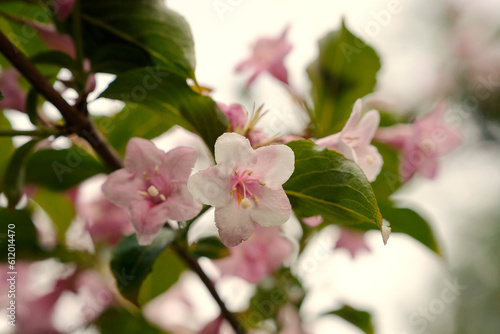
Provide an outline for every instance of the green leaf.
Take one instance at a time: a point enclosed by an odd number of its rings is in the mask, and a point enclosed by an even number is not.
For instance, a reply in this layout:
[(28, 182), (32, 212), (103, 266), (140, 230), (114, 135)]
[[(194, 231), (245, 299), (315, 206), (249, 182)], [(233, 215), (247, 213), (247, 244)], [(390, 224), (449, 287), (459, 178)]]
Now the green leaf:
[(172, 230), (163, 229), (158, 237), (148, 246), (142, 246), (138, 245), (136, 235), (134, 234), (124, 238), (114, 249), (111, 264), (111, 270), (117, 281), (118, 288), (121, 294), (127, 299), (139, 307), (139, 291), (144, 281), (152, 269), (154, 263), (157, 258), (174, 239), (175, 234)]
[(201, 239), (191, 246), (191, 253), (199, 257), (206, 257), (212, 259), (217, 259), (225, 257), (230, 254), (229, 249), (222, 243), (218, 237), (212, 236), (214, 237), (209, 237)]
[(73, 204), (65, 193), (58, 193), (42, 188), (38, 188), (33, 198), (34, 201), (49, 215), (55, 226), (58, 239), (61, 244), (64, 244), (66, 231), (70, 225), (75, 215), (75, 209)]
[(376, 81), (376, 74), (380, 68), (380, 60), (374, 50), (349, 31), (343, 22), (340, 30), (328, 33), (319, 43), (319, 57), (306, 69), (312, 83), (312, 95), (314, 103), (313, 132), (314, 137), (320, 138), (340, 131), (349, 117), (355, 100), (373, 91)]
[[(128, 45), (139, 50), (132, 53), (135, 58), (142, 51), (147, 52), (155, 64), (176, 73), (185, 78), (194, 78), (195, 60), (193, 38), (188, 24), (183, 17), (167, 8), (162, 0), (140, 0), (132, 1), (110, 0), (87, 0), (82, 2), (83, 35), (86, 47), (85, 52), (93, 63), (97, 60), (93, 55), (95, 51), (112, 44)], [(117, 50), (108, 49), (108, 54)], [(119, 56), (123, 59), (126, 53)], [(106, 58), (101, 53), (100, 58)]]
[(35, 55), (30, 59), (33, 64), (38, 64), (51, 65), (56, 66), (60, 68), (65, 68), (73, 72), (77, 72), (80, 70), (78, 64), (72, 57), (65, 53), (59, 51), (55, 51), (51, 50), (51, 51), (42, 52)]
[[(13, 143), (11, 137), (0, 137), (0, 180), (4, 180), (7, 163), (14, 149)], [(0, 129), (11, 129), (11, 125), (3, 113), (0, 113)], [(3, 192), (4, 188), (4, 182), (0, 182), (0, 192)]]
[(99, 318), (96, 320), (96, 324), (99, 328), (101, 334), (113, 334), (117, 333), (138, 334), (158, 334), (167, 333), (154, 327), (143, 318), (141, 314), (134, 314), (130, 313), (124, 309), (110, 308), (101, 314)]
[[(15, 259), (18, 261), (28, 259), (32, 260), (40, 258), (40, 254), (44, 252), (40, 247), (38, 241), (37, 232), (32, 220), (30, 211), (26, 209), (20, 210), (9, 210), (5, 208), (0, 208), (0, 221), (2, 226), (2, 230), (0, 234), (0, 246), (3, 251), (0, 254), (0, 261), (5, 262), (8, 260), (7, 250), (9, 245), (15, 244)], [(8, 227), (14, 225), (15, 227), (9, 229), (13, 231), (13, 242), (9, 242), (10, 238), (8, 236)]]
[(68, 189), (97, 174), (107, 172), (106, 168), (92, 156), (82, 149), (76, 147), (73, 148), (58, 150), (47, 149), (38, 151), (31, 155), (27, 162), (26, 171), (26, 183), (40, 185), (52, 190), (60, 191)]
[(441, 255), (438, 243), (430, 226), (427, 221), (418, 214), (412, 210), (407, 208), (396, 208), (393, 203), (388, 200), (379, 202), (380, 209), (384, 218), (385, 219), (390, 222), (392, 231), (394, 233), (404, 233), (410, 236), (420, 242), (432, 251), (439, 255)]
[(317, 145), (310, 141), (301, 140), (289, 142), (287, 145), (295, 152), (295, 169), (292, 177), (282, 186), (290, 199), (293, 208), (298, 217), (306, 217), (321, 215), (326, 223), (330, 223), (349, 226), (358, 225), (380, 227), (382, 218), (372, 189), (362, 170), (354, 163), (335, 151)]
[(22, 188), (25, 183), (25, 178), (27, 167), (25, 162), (39, 140), (32, 140), (15, 150), (6, 169), (4, 180), (4, 192), (8, 200), (8, 207), (12, 209), (15, 207), (21, 198), (22, 194)]
[(170, 249), (165, 249), (157, 258), (154, 263), (151, 273), (146, 278), (142, 284), (139, 291), (138, 301), (141, 306), (145, 305), (148, 302), (166, 291), (176, 283), (186, 268), (184, 261), (178, 257), (174, 251)]
[(213, 149), (216, 140), (227, 128), (227, 119), (211, 98), (198, 94), (191, 89), (184, 78), (173, 73), (166, 72), (158, 68), (147, 67), (134, 70), (118, 75), (115, 81), (110, 84), (107, 90), (102, 93), (100, 97), (121, 100), (145, 106), (163, 117), (165, 123), (169, 125), (177, 124), (189, 130), (199, 134), (209, 147)]
[(383, 165), (381, 171), (375, 180), (371, 184), (377, 199), (379, 202), (387, 200), (393, 193), (401, 187), (402, 183), (399, 171), (400, 157), (397, 151), (385, 145), (374, 142), (372, 144), (376, 146), (383, 159)]
[(36, 126), (38, 122), (38, 115), (37, 111), (38, 103), (38, 92), (34, 89), (30, 89), (26, 99), (26, 111), (30, 120), (31, 123)]
[(329, 312), (328, 314), (339, 316), (357, 327), (367, 334), (373, 334), (374, 330), (373, 325), (371, 319), (371, 314), (365, 311), (361, 311), (353, 308), (345, 304), (341, 309)]

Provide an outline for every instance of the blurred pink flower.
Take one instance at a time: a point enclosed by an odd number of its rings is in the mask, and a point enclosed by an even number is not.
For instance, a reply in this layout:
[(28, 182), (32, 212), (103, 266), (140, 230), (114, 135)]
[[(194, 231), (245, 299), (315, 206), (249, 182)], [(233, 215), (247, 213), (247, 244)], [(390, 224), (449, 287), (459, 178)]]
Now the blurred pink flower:
[(323, 222), (323, 219), (321, 215), (317, 215), (317, 216), (302, 218), (302, 221), (307, 225), (311, 227), (315, 227), (319, 225)]
[(217, 103), (222, 112), (226, 115), (230, 123), (230, 128), (231, 132), (234, 132), (242, 135), (248, 138), (252, 147), (256, 147), (268, 138), (265, 135), (260, 129), (256, 129), (255, 126), (261, 116), (261, 108), (258, 109), (250, 120), (248, 118), (248, 114), (246, 110), (241, 105), (237, 104), (232, 104), (228, 106), (222, 103)]
[(85, 220), (85, 227), (94, 241), (95, 242), (104, 242), (111, 245), (115, 245), (124, 235), (128, 235), (134, 232), (129, 220), (129, 216), (127, 211), (115, 205), (102, 196), (100, 199), (91, 203), (86, 203), (79, 205), (78, 209), (80, 216)]
[(14, 68), (10, 68), (2, 71), (0, 75), (0, 91), (3, 96), (3, 100), (0, 101), (0, 109), (12, 109), (20, 111), (25, 113), (26, 92), (22, 90), (20, 86), (18, 81), (20, 74)]
[(239, 72), (248, 67), (253, 68), (254, 72), (247, 82), (247, 87), (249, 87), (252, 83), (263, 71), (267, 71), (277, 79), (288, 85), (288, 74), (283, 62), (285, 57), (290, 51), (292, 49), (292, 45), (285, 40), (290, 27), (288, 25), (282, 33), (279, 38), (261, 38), (254, 44), (252, 57), (242, 62), (236, 67), (236, 71)]
[(276, 226), (265, 228), (257, 226), (253, 235), (245, 242), (235, 247), (230, 248), (230, 256), (213, 261), (220, 270), (222, 275), (237, 276), (242, 278), (251, 283), (257, 283), (262, 279), (282, 266), (284, 261), (293, 253), (293, 246), (291, 242), (280, 234), (280, 228)]
[(360, 251), (365, 250), (369, 252), (371, 251), (364, 239), (364, 232), (348, 228), (342, 227), (340, 229), (340, 235), (338, 240), (335, 246), (335, 249), (343, 248), (347, 250), (350, 254), (353, 260)]
[(75, 3), (75, 0), (54, 0), (54, 10), (56, 14), (57, 19), (61, 22), (66, 20), (68, 18), (72, 11)]
[(168, 219), (183, 221), (193, 218), (201, 211), (201, 205), (195, 201), (187, 189), (186, 184), (197, 157), (196, 150), (188, 147), (178, 147), (166, 153), (156, 147), (151, 141), (140, 138), (132, 138), (127, 145), (125, 160), (125, 168), (116, 171), (109, 175), (107, 180), (102, 187), (103, 192), (108, 199), (118, 206), (127, 209), (132, 223), (136, 231), (139, 244), (146, 245), (152, 242)]
[(376, 140), (386, 144), (400, 151), (403, 157), (403, 161), (400, 167), (400, 171), (401, 175), (405, 181), (411, 178), (414, 174), (418, 172), (423, 176), (429, 179), (433, 179), (437, 173), (439, 157), (446, 154), (461, 144), (461, 134), (454, 128), (444, 123), (443, 118), (446, 108), (446, 103), (440, 103), (433, 112), (420, 119), (415, 120), (413, 124), (399, 124), (389, 127), (379, 129), (375, 137)]
[(43, 41), (50, 49), (62, 52), (67, 54), (74, 58), (76, 57), (76, 51), (74, 43), (72, 39), (69, 35), (61, 34), (56, 30), (55, 26), (31, 21), (25, 21), (26, 25), (27, 24), (35, 30)]
[(289, 219), (291, 212), (291, 205), (281, 185), (291, 176), (294, 169), (294, 155), (292, 150), (284, 145), (275, 145), (263, 147), (253, 150), (248, 139), (236, 133), (225, 133), (218, 138), (215, 144), (215, 158), (217, 165), (201, 171), (195, 174), (189, 179), (188, 186), (189, 190), (198, 201), (215, 207), (215, 220), (222, 242), (229, 247), (235, 246), (248, 239), (258, 224), (264, 226), (273, 226), (283, 224)]
[(371, 110), (364, 115), (360, 121), (362, 107), (362, 103), (359, 98), (355, 104), (352, 112), (347, 122), (341, 132), (317, 140), (316, 144), (323, 146), (336, 151), (342, 154), (348, 159), (356, 162), (366, 175), (368, 181), (373, 182), (381, 170), (383, 164), (383, 160), (376, 147), (370, 144), (377, 130), (381, 118), (377, 110)]
[(106, 285), (103, 279), (96, 271), (86, 270), (87, 271), (79, 272), (75, 280), (75, 289), (78, 295), (82, 298), (83, 304), (81, 311), (85, 318), (86, 323), (90, 323), (97, 319), (101, 313), (109, 307), (116, 301), (113, 293)]
[(279, 334), (305, 334), (304, 330), (303, 330), (300, 316), (296, 307), (290, 304), (285, 304), (280, 310), (278, 314), (278, 321), (282, 326)]

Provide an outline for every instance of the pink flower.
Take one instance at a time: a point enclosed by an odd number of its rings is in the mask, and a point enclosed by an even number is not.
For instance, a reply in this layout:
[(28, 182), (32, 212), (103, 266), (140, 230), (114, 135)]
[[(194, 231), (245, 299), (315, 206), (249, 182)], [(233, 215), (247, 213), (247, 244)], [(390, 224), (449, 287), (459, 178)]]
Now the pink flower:
[(215, 144), (215, 158), (217, 165), (201, 171), (195, 174), (189, 179), (188, 188), (196, 200), (215, 207), (215, 220), (222, 242), (229, 247), (235, 246), (248, 239), (258, 224), (266, 227), (283, 224), (289, 219), (291, 212), (291, 205), (281, 185), (291, 176), (294, 169), (294, 155), (292, 150), (284, 145), (275, 145), (263, 147), (253, 150), (248, 139), (236, 133), (225, 133), (218, 138)]
[(74, 43), (71, 37), (67, 35), (59, 33), (53, 25), (44, 24), (28, 21), (25, 22), (35, 30), (43, 41), (50, 49), (62, 52), (67, 54), (74, 58), (76, 57), (76, 51)]
[(253, 117), (249, 121), (247, 111), (241, 105), (237, 104), (232, 104), (228, 106), (222, 103), (217, 103), (218, 106), (228, 119), (231, 132), (235, 132), (244, 136), (248, 138), (253, 148), (257, 146), (267, 139), (264, 133), (260, 130), (255, 128), (256, 123), (257, 123), (262, 115), (261, 111), (263, 107), (261, 107), (254, 113)]
[(0, 101), (0, 109), (14, 109), (23, 112), (25, 112), (26, 93), (21, 88), (18, 81), (19, 77), (19, 73), (13, 68), (10, 68), (3, 71), (0, 75), (0, 91), (3, 96), (3, 100)]
[(321, 215), (317, 215), (317, 216), (302, 218), (302, 221), (307, 225), (311, 227), (315, 227), (319, 225), (323, 222), (323, 219)]
[(364, 232), (355, 230), (348, 228), (341, 227), (340, 231), (340, 235), (338, 240), (335, 246), (335, 249), (343, 248), (347, 250), (350, 254), (353, 259), (354, 259), (357, 253), (363, 250), (370, 252), (371, 251), (364, 239)]
[(279, 38), (260, 38), (253, 47), (253, 53), (250, 59), (243, 61), (236, 68), (237, 73), (248, 67), (252, 67), (254, 72), (246, 84), (248, 88), (252, 83), (263, 71), (267, 71), (276, 78), (286, 84), (288, 84), (288, 76), (287, 71), (283, 63), (285, 56), (289, 53), (292, 48), (291, 44), (285, 40), (289, 29), (288, 25), (284, 30)]
[(446, 154), (461, 144), (461, 135), (457, 130), (443, 122), (443, 118), (446, 108), (446, 103), (440, 103), (433, 112), (422, 118), (415, 120), (413, 124), (398, 124), (390, 127), (379, 129), (375, 138), (376, 140), (389, 145), (400, 151), (403, 157), (403, 161), (400, 167), (400, 171), (401, 175), (405, 181), (411, 178), (414, 174), (418, 172), (423, 176), (429, 179), (433, 179), (437, 173), (439, 157)]
[(352, 112), (347, 122), (341, 132), (329, 136), (316, 141), (317, 145), (325, 146), (342, 154), (347, 158), (357, 163), (363, 171), (370, 182), (374, 181), (381, 170), (383, 164), (383, 160), (376, 147), (370, 144), (377, 130), (381, 118), (377, 110), (371, 110), (365, 114), (360, 121), (362, 107), (362, 103), (359, 98), (355, 104)]
[(107, 180), (102, 187), (103, 192), (108, 199), (118, 206), (127, 209), (132, 223), (136, 231), (139, 244), (144, 245), (150, 244), (154, 238), (159, 232), (168, 219), (184, 221), (195, 217), (201, 209), (201, 205), (195, 201), (187, 189), (186, 184), (197, 157), (196, 150), (188, 147), (182, 147), (176, 148), (166, 153), (158, 149), (151, 141), (140, 138), (132, 138), (127, 145), (125, 160), (125, 168), (116, 171), (109, 175)]
[(133, 229), (129, 221), (129, 217), (127, 211), (115, 205), (102, 196), (100, 199), (91, 203), (86, 203), (79, 206), (79, 212), (85, 222), (85, 227), (94, 241), (99, 242), (104, 242), (111, 245), (115, 245), (123, 236), (133, 233)]
[(56, 14), (57, 19), (61, 22), (66, 20), (72, 12), (75, 2), (74, 0), (54, 0), (54, 10)]
[(293, 251), (293, 244), (280, 234), (280, 228), (276, 226), (264, 229), (263, 227), (257, 226), (254, 234), (245, 242), (235, 247), (230, 248), (230, 256), (213, 261), (220, 270), (222, 275), (238, 276), (251, 283), (257, 283), (266, 276), (281, 267), (285, 259), (289, 257)]

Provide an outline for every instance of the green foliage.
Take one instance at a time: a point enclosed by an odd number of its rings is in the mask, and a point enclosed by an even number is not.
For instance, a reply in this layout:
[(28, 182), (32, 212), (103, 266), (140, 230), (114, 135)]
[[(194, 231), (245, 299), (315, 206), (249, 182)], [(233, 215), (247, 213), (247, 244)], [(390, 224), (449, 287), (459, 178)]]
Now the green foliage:
[(191, 253), (198, 257), (206, 257), (212, 259), (217, 259), (225, 257), (229, 255), (230, 253), (229, 249), (223, 244), (218, 237), (212, 236), (214, 237), (209, 237), (201, 239), (191, 246)]
[(330, 223), (349, 226), (363, 224), (380, 227), (382, 218), (372, 189), (364, 174), (356, 164), (335, 151), (317, 145), (310, 141), (300, 140), (286, 144), (295, 152), (295, 170), (291, 177), (283, 186), (292, 204), (294, 210), (298, 217), (306, 217), (321, 215), (326, 223)]
[[(10, 157), (14, 149), (12, 139), (8, 137), (0, 137), (0, 180), (4, 180), (5, 176), (5, 171)], [(0, 129), (10, 129), (11, 125), (5, 116), (0, 112)], [(4, 182), (0, 182), (0, 192), (4, 191)]]
[[(164, 0), (141, 0), (131, 1), (109, 0), (87, 0), (81, 2), (83, 27), (82, 28), (86, 55), (95, 67), (104, 72), (117, 73), (117, 69), (127, 69), (156, 64), (185, 78), (194, 78), (195, 61), (193, 40), (189, 26), (183, 17), (165, 7)], [(114, 64), (116, 59), (118, 66)]]
[(37, 112), (38, 102), (38, 92), (34, 89), (30, 89), (26, 99), (26, 113), (27, 113), (31, 123), (36, 126), (38, 122), (38, 116)]
[(306, 69), (312, 83), (312, 95), (314, 103), (313, 130), (313, 135), (318, 138), (340, 131), (351, 113), (353, 105), (356, 100), (373, 91), (376, 81), (376, 74), (380, 68), (380, 60), (373, 49), (349, 31), (343, 22), (341, 30), (328, 33), (319, 43), (319, 57)]
[(140, 288), (138, 299), (139, 304), (143, 306), (148, 302), (166, 291), (174, 285), (186, 268), (186, 266), (183, 261), (172, 249), (167, 249), (158, 256), (154, 263), (152, 270), (143, 282)]
[(373, 334), (374, 330), (373, 325), (371, 319), (371, 314), (365, 311), (361, 311), (353, 308), (347, 305), (345, 305), (340, 309), (333, 311), (329, 312), (328, 314), (339, 316), (357, 327), (367, 334)]
[(216, 140), (227, 128), (227, 119), (211, 98), (199, 94), (193, 91), (184, 78), (173, 73), (164, 71), (158, 68), (147, 67), (134, 70), (118, 75), (115, 81), (110, 84), (107, 90), (100, 96), (112, 99), (119, 99), (127, 102), (136, 103), (151, 109), (161, 115), (165, 123), (169, 125), (177, 124), (199, 134), (209, 147), (213, 149)]
[(100, 315), (95, 324), (99, 327), (101, 334), (113, 334), (117, 333), (138, 334), (156, 334), (167, 333), (154, 327), (150, 324), (139, 314), (132, 314), (123, 309), (114, 308), (110, 308)]
[(16, 149), (12, 155), (8, 165), (7, 166), (4, 178), (4, 192), (8, 200), (8, 207), (12, 209), (17, 205), (23, 194), (22, 189), (25, 183), (25, 177), (27, 168), (26, 163), (27, 158), (31, 153), (38, 141), (37, 140), (33, 140)]
[(138, 245), (136, 235), (134, 234), (126, 237), (114, 248), (111, 263), (111, 270), (116, 279), (119, 291), (124, 297), (136, 305), (139, 306), (139, 293), (141, 286), (151, 271), (155, 262), (158, 257), (173, 240), (175, 235), (173, 231), (169, 230), (163, 229), (160, 235), (148, 246), (142, 246)]
[(58, 239), (61, 244), (64, 244), (65, 240), (65, 234), (72, 221), (76, 214), (74, 206), (67, 194), (64, 193), (51, 191), (43, 188), (38, 188), (33, 198), (33, 199), (49, 216), (53, 222), (55, 227)]
[(69, 149), (55, 150), (48, 149), (35, 152), (28, 158), (26, 169), (26, 183), (43, 186), (51, 190), (60, 191), (68, 189), (93, 176), (98, 174), (107, 172), (104, 166), (81, 148), (74, 147)]

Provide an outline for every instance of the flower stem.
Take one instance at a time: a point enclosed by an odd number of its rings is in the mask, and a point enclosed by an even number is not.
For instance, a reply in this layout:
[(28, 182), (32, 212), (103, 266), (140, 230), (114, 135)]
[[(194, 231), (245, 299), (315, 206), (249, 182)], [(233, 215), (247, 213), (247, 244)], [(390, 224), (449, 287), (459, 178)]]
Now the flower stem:
[(184, 249), (173, 243), (173, 248), (176, 252), (189, 266), (199, 277), (209, 291), (212, 296), (219, 306), (222, 315), (229, 323), (237, 334), (245, 334), (246, 332), (235, 316), (226, 307), (224, 303), (218, 294), (213, 283), (208, 277), (203, 270), (196, 259), (192, 258)]
[(25, 136), (46, 137), (48, 137), (52, 135), (56, 136), (61, 134), (61, 132), (57, 130), (44, 129), (34, 130), (22, 130), (4, 129), (0, 129), (0, 137), (4, 137)]

